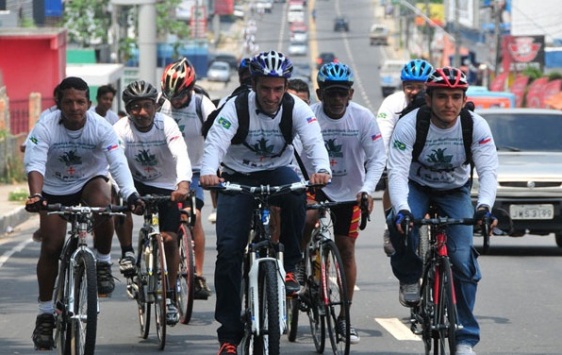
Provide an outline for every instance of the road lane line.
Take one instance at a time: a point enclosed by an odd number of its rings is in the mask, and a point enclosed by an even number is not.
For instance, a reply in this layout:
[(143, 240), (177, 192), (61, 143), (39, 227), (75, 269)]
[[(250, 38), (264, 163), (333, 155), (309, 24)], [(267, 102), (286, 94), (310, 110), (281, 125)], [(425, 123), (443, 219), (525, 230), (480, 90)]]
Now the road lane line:
[(17, 252), (21, 252), (25, 247), (27, 245), (33, 242), (33, 239), (29, 238), (30, 239), (25, 240), (10, 250), (6, 251), (5, 253), (0, 256), (0, 269), (6, 261), (15, 253)]
[(398, 340), (401, 341), (421, 341), (420, 337), (412, 333), (410, 329), (397, 318), (375, 318), (375, 321), (380, 324), (383, 328)]

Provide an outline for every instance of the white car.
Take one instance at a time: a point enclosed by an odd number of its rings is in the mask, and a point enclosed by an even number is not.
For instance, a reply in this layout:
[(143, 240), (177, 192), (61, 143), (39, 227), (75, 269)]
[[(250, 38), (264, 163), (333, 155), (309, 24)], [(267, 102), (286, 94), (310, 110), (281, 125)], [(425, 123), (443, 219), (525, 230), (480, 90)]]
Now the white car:
[(298, 42), (306, 42), (308, 39), (308, 33), (305, 31), (293, 31), (295, 32), (291, 32), (290, 37), (291, 41)]
[(207, 79), (210, 81), (215, 81), (229, 83), (230, 79), (231, 72), (229, 64), (226, 62), (220, 61), (216, 61), (212, 63), (207, 72)]
[(288, 52), (290, 56), (303, 56), (307, 55), (308, 51), (308, 46), (307, 42), (297, 41), (292, 41), (289, 46), (288, 51)]

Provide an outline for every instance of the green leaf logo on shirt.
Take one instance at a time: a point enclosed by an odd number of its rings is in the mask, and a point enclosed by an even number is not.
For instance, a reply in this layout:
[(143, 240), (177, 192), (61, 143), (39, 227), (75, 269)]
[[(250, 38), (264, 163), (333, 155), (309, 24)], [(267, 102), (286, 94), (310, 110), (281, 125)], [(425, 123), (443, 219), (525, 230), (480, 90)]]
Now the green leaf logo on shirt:
[(342, 149), (342, 145), (340, 144), (341, 145), (336, 144), (336, 140), (335, 138), (333, 139), (328, 139), (325, 143), (326, 150), (327, 150), (330, 157), (343, 157)]
[(403, 143), (397, 140), (395, 140), (393, 144), (393, 147), (399, 150), (404, 151), (406, 149), (406, 145)]
[(384, 112), (382, 112), (378, 114), (377, 117), (377, 118), (381, 118), (385, 119), (387, 118), (387, 114)]
[(272, 145), (267, 145), (267, 139), (263, 138), (257, 141), (259, 142), (255, 144), (254, 143), (253, 148), (257, 155), (261, 155), (265, 156), (270, 155), (273, 153), (274, 146)]
[(66, 166), (69, 166), (82, 164), (82, 161), (80, 156), (76, 155), (76, 152), (71, 150), (71, 151), (66, 152), (61, 156), (59, 157), (59, 161), (64, 162)]
[(218, 120), (218, 124), (225, 128), (225, 129), (229, 129), (231, 125), (231, 122), (224, 118), (225, 117), (220, 117)]

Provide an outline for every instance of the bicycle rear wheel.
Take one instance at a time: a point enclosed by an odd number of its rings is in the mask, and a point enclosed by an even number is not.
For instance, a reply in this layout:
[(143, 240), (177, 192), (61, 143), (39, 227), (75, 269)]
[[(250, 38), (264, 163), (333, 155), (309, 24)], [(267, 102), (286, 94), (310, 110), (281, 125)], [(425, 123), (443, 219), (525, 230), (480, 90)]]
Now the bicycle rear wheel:
[(456, 348), (456, 344), (457, 314), (456, 305), (454, 301), (454, 296), (453, 277), (450, 262), (448, 258), (444, 258), (441, 263), (440, 270), (440, 275), (438, 287), (439, 291), (438, 302), (435, 309), (435, 321), (434, 325), (436, 329), (434, 343), (434, 354), (455, 354)]
[(179, 241), (180, 245), (179, 247), (180, 261), (178, 283), (177, 301), (180, 318), (180, 322), (183, 324), (188, 324), (192, 315), (194, 295), (195, 263), (194, 259), (193, 242), (191, 230), (183, 223), (180, 227)]
[(74, 287), (75, 297), (73, 310), (74, 314), (71, 319), (71, 353), (89, 355), (94, 354), (97, 328), (98, 304), (97, 292), (96, 269), (95, 261), (93, 255), (84, 251), (80, 251), (75, 257), (76, 265), (74, 271)]
[(147, 231), (143, 228), (141, 228), (138, 239), (137, 268), (137, 275), (134, 277), (133, 282), (137, 290), (137, 298), (136, 296), (140, 335), (142, 339), (147, 339), (149, 332), (151, 316), (151, 304), (154, 300), (150, 300), (147, 293), (149, 276), (148, 273), (148, 266), (146, 262), (145, 249), (145, 243), (147, 236)]
[(307, 274), (306, 287), (304, 294), (305, 301), (308, 305), (307, 314), (309, 321), (311, 334), (317, 353), (323, 353), (325, 348), (326, 322), (326, 311), (321, 296), (321, 270), (319, 250), (316, 250), (314, 254), (311, 254), (307, 246), (305, 258), (307, 264), (305, 269)]
[(165, 274), (166, 266), (165, 252), (163, 238), (161, 234), (158, 234), (155, 239), (155, 243), (153, 251), (154, 260), (153, 267), (154, 265), (153, 276), (155, 278), (154, 301), (156, 329), (159, 345), (159, 349), (163, 350), (165, 346), (166, 336), (166, 313), (167, 309), (166, 305), (167, 291), (167, 275)]
[(349, 302), (347, 291), (347, 285), (340, 254), (334, 242), (330, 240), (323, 243), (322, 250), (322, 270), (323, 274), (322, 281), (326, 283), (322, 286), (326, 312), (326, 316), (328, 333), (334, 354), (349, 354), (350, 348), (350, 325)]
[(66, 299), (68, 298), (67, 294), (69, 293), (69, 273), (68, 264), (64, 258), (61, 262), (57, 282), (57, 287), (55, 291), (55, 298), (54, 296), (55, 307), (57, 310), (55, 318), (55, 346), (58, 350), (58, 354), (65, 355), (70, 353), (70, 328)]
[[(293, 342), (296, 340), (300, 307), (300, 295), (291, 297), (287, 297), (287, 334), (289, 342)], [(303, 273), (305, 268), (303, 264), (304, 264), (304, 260), (301, 260), (298, 267), (301, 270), (298, 274), (299, 282), (302, 286), (304, 277)]]

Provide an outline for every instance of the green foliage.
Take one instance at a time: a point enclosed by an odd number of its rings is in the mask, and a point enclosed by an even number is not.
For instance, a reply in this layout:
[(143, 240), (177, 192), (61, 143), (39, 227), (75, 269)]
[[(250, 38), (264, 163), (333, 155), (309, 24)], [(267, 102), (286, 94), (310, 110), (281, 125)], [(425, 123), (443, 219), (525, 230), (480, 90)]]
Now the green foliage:
[(22, 160), (17, 157), (8, 158), (6, 172), (5, 176), (0, 176), (0, 183), (12, 183), (26, 181), (26, 177), (24, 169)]
[(0, 129), (0, 140), (5, 139), (8, 135), (8, 131), (5, 129)]
[(530, 79), (530, 81), (532, 81), (539, 78), (543, 76), (543, 72), (539, 69), (538, 68), (526, 67), (522, 72), (522, 74), (529, 77)]
[(550, 73), (548, 77), (550, 81), (558, 79), (562, 79), (562, 73), (560, 72), (554, 72)]
[(78, 43), (83, 47), (87, 48), (97, 43), (108, 43), (109, 29), (111, 25), (111, 17), (108, 11), (108, 7), (110, 0), (73, 0), (65, 3), (64, 20), (64, 24), (68, 31), (70, 42)]
[(28, 193), (26, 190), (20, 189), (18, 190), (9, 192), (8, 199), (8, 201), (24, 201), (27, 199)]

